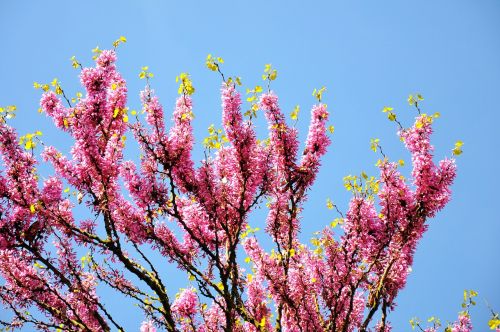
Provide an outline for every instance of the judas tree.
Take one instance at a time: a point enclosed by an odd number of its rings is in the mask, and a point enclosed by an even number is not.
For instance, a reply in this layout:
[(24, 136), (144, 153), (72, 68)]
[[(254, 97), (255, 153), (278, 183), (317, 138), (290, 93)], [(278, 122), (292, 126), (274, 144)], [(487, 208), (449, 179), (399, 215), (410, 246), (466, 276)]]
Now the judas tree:
[[(167, 128), (163, 108), (150, 85), (151, 74), (145, 66), (139, 76), (147, 81), (141, 95), (142, 111), (130, 111), (127, 106), (127, 85), (116, 67), (116, 45), (126, 40), (121, 38), (112, 50), (95, 50), (95, 67), (85, 68), (73, 57), (85, 93), (69, 99), (58, 81), (34, 86), (44, 90), (40, 103), (42, 112), (53, 119), (55, 126), (75, 139), (69, 156), (42, 142), (39, 131), (19, 137), (7, 121), (14, 113), (14, 106), (1, 109), (0, 146), (3, 163), (0, 178), (0, 271), (3, 281), (0, 290), (0, 299), (9, 317), (2, 315), (0, 323), (7, 329), (23, 328), (64, 331), (95, 331), (126, 330), (99, 297), (97, 286), (102, 284), (131, 299), (145, 315), (140, 331), (390, 331), (388, 315), (394, 308), (398, 292), (405, 286), (417, 244), (427, 228), (427, 222), (450, 200), (450, 188), (456, 173), (455, 160), (446, 158), (434, 164), (430, 139), (434, 117), (419, 112), (420, 95), (408, 99), (418, 113), (412, 126), (404, 128), (390, 108), (383, 109), (399, 127), (398, 135), (411, 155), (412, 165), (411, 179), (403, 177), (398, 164), (385, 157), (377, 140), (372, 140), (372, 148), (381, 153), (378, 177), (347, 176), (344, 184), (353, 194), (346, 212), (318, 234), (310, 246), (299, 242), (301, 212), (330, 141), (327, 106), (320, 101), (324, 89), (314, 92), (319, 102), (312, 107), (310, 124), (304, 150), (299, 151), (298, 130), (288, 124), (270, 84), (276, 77), (276, 71), (267, 65), (263, 78), (267, 81), (266, 89), (258, 86), (249, 91), (250, 111), (244, 112), (239, 88), (241, 79), (224, 77), (221, 70), (222, 59), (207, 57), (207, 67), (221, 74), (222, 129), (209, 128), (209, 136), (204, 140), (205, 158), (197, 168), (191, 156), (194, 142), (192, 125), (194, 88), (189, 76), (183, 73), (178, 78), (180, 86), (171, 125)], [(158, 266), (168, 261), (186, 276), (187, 287), (174, 296), (169, 290), (170, 277), (159, 272)], [(248, 224), (251, 212), (264, 204), (269, 208), (264, 228), (273, 245), (262, 245), (262, 236)], [(445, 328), (449, 331), (471, 331), (468, 309), (475, 293), (468, 292), (458, 320)], [(140, 147), (139, 163), (124, 160), (125, 135), (133, 136)], [(268, 123), (268, 138), (258, 140), (253, 119), (262, 111)], [(39, 174), (37, 152), (40, 147), (42, 160), (52, 165), (55, 174), (43, 177)], [(74, 209), (86, 207), (91, 217), (81, 217)], [(453, 152), (461, 153), (459, 142)], [(439, 324), (435, 323), (428, 331), (435, 330)], [(422, 328), (417, 320), (412, 325)]]

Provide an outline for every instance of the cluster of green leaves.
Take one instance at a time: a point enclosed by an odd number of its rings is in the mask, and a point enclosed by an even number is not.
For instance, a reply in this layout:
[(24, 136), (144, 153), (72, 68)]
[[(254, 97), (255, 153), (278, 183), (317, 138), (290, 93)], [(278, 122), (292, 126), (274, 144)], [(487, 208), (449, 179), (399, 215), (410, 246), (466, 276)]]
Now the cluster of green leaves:
[(122, 43), (126, 43), (127, 41), (127, 40), (124, 36), (120, 36), (118, 39), (113, 42), (113, 46), (115, 49)]
[(41, 131), (37, 131), (33, 133), (28, 133), (25, 135), (20, 137), (19, 144), (22, 146), (27, 150), (33, 150), (36, 146), (37, 145), (36, 138), (42, 136), (42, 132)]
[(488, 325), (491, 330), (494, 330), (500, 327), (500, 317), (498, 313), (492, 313), (492, 317), (491, 318), (488, 322)]
[(249, 119), (256, 118), (257, 116), (257, 112), (259, 108), (259, 95), (263, 90), (262, 86), (258, 85), (257, 85), (252, 89), (247, 88), (246, 90), (246, 94), (249, 95), (246, 99), (246, 101), (250, 103), (250, 107), (244, 114), (244, 116), (251, 118)]
[[(314, 248), (313, 252), (316, 256), (321, 257), (323, 256), (324, 248), (326, 243), (326, 239), (322, 237), (320, 237), (320, 232), (313, 232), (314, 236), (311, 238), (310, 242)], [(310, 281), (315, 282), (315, 279)]]
[(380, 139), (376, 138), (370, 140), (370, 149), (375, 152), (377, 152), (377, 150), (380, 146)]
[(192, 83), (192, 81), (188, 73), (181, 73), (180, 75), (176, 77), (176, 83), (180, 82), (178, 90), (178, 94), (191, 95), (195, 92), (195, 89)]
[(96, 46), (93, 50), (92, 48), (92, 53), (94, 53), (93, 57), (92, 55), (92, 60), (96, 60), (102, 52), (102, 50), (98, 47), (100, 46)]
[[(433, 325), (433, 329), (436, 330), (440, 327), (442, 326), (441, 320), (438, 318), (434, 316), (431, 316), (431, 317), (427, 319), (427, 322), (432, 324)], [(424, 331), (423, 327), (421, 325), (422, 321), (417, 317), (415, 317), (409, 320), (410, 324), (413, 330), (417, 327), (422, 331)]]
[(74, 103), (77, 101), (80, 101), (83, 96), (84, 95), (80, 92), (77, 92), (76, 95), (76, 97), (71, 98), (71, 102)]
[(476, 305), (476, 301), (474, 300), (478, 295), (477, 291), (471, 290), (464, 290), (463, 295), (463, 301), (461, 305), (461, 306), (464, 310), (459, 313), (463, 315), (468, 315), (469, 308)]
[(209, 70), (219, 72), (221, 75), (223, 80), (228, 86), (233, 84), (236, 85), (241, 86), (242, 84), (241, 77), (230, 77), (226, 80), (224, 75), (221, 70), (221, 67), (224, 62), (223, 58), (214, 56), (208, 53), (205, 63), (206, 66)]
[[(44, 83), (34, 82), (33, 85), (34, 88), (43, 90), (45, 92), (49, 91), (52, 87), (57, 95), (61, 95), (65, 97), (66, 98), (64, 95), (64, 91), (62, 88), (60, 81), (56, 78), (55, 78), (49, 83)], [(83, 96), (84, 95), (80, 92), (76, 92), (76, 97), (71, 97), (71, 102), (74, 103), (80, 100)], [(75, 68), (79, 66), (81, 66), (80, 63), (73, 59), (76, 57), (72, 57), (73, 64), (72, 64)], [(40, 107), (37, 112), (42, 113), (42, 109)], [(69, 102), (68, 98), (67, 101)]]
[(215, 129), (214, 125), (212, 123), (208, 128), (208, 130), (209, 136), (205, 137), (203, 141), (203, 145), (208, 149), (220, 149), (223, 145), (225, 143), (229, 142), (229, 141), (224, 133), (222, 129)]
[(300, 106), (298, 105), (296, 105), (293, 110), (290, 114), (290, 118), (295, 121), (298, 121), (298, 115), (300, 111)]
[(147, 79), (147, 80), (154, 77), (154, 74), (150, 72), (149, 73), (149, 68), (148, 66), (145, 66), (141, 67), (141, 72), (139, 74), (139, 78), (142, 79)]
[[(344, 218), (340, 217), (338, 217), (334, 219), (330, 224), (331, 227), (334, 228), (338, 225), (340, 224), (341, 226), (344, 222)], [(326, 203), (326, 207), (330, 210), (334, 210), (332, 209), (337, 208), (335, 204), (332, 202), (330, 198), (327, 198)], [(336, 211), (340, 213), (338, 210)]]
[(462, 148), (462, 147), (464, 143), (460, 140), (458, 140), (455, 144), (454, 149), (453, 147), (452, 153), (456, 156), (457, 156), (463, 153)]
[(234, 84), (238, 85), (239, 86), (243, 85), (242, 84), (241, 77), (229, 77), (226, 83), (229, 85)]
[(49, 91), (50, 90), (50, 86), (54, 87), (54, 92), (58, 95), (62, 95), (63, 93), (62, 87), (61, 87), (60, 83), (57, 78), (54, 78), (51, 83), (47, 84), (48, 83), (42, 83), (34, 82), (33, 85), (35, 89), (41, 89), (45, 92)]
[[(128, 112), (129, 109), (127, 108), (115, 108), (113, 112), (113, 118), (116, 118), (121, 115), (123, 122), (127, 123), (129, 121)], [(132, 110), (131, 114), (134, 115), (135, 115), (138, 113), (134, 110)]]
[(343, 178), (344, 186), (347, 191), (351, 191), (357, 196), (361, 196), (373, 200), (375, 195), (379, 192), (380, 181), (373, 176), (369, 176), (363, 171), (360, 176), (354, 175), (348, 175)]
[(253, 228), (249, 225), (246, 225), (245, 230), (245, 231), (241, 233), (240, 238), (243, 239), (251, 235), (256, 233), (256, 232), (260, 231), (260, 229), (259, 227)]
[(265, 81), (274, 81), (277, 77), (277, 70), (272, 68), (272, 65), (270, 64), (265, 64), (264, 73), (263, 75), (262, 73), (262, 79)]
[(208, 54), (205, 63), (207, 68), (213, 71), (217, 71), (219, 70), (219, 66), (224, 63), (224, 60), (220, 57), (214, 57), (210, 54)]
[(396, 115), (393, 111), (393, 108), (391, 107), (385, 106), (382, 111), (383, 113), (387, 113), (387, 116), (390, 121), (395, 121), (396, 119)]
[(34, 266), (35, 269), (46, 269), (46, 266), (45, 266), (38, 261), (36, 261), (33, 266)]
[(417, 106), (419, 102), (423, 101), (424, 99), (422, 95), (418, 93), (417, 93), (413, 95), (409, 95), (408, 99), (407, 100), (409, 105), (416, 106)]
[(82, 66), (80, 62), (76, 59), (76, 56), (72, 56), (70, 59), (70, 60), (72, 63), (72, 67), (76, 69), (79, 67), (82, 68)]
[(320, 104), (322, 99), (323, 94), (326, 90), (326, 86), (325, 88), (324, 86), (319, 89), (314, 88), (312, 95), (317, 99)]
[(87, 254), (83, 256), (80, 259), (82, 269), (83, 267), (84, 269), (86, 265), (91, 263), (92, 261), (90, 255), (90, 253), (87, 253)]

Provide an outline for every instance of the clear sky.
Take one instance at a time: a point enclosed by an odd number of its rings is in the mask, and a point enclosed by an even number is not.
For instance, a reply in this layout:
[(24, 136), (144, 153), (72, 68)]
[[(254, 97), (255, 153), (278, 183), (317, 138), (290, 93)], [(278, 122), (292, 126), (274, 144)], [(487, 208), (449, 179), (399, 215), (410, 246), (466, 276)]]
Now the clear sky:
[[(56, 76), (71, 94), (81, 90), (75, 70), (71, 66), (69, 58), (74, 55), (84, 64), (91, 65), (91, 49), (98, 45), (104, 49), (122, 34), (129, 40), (119, 48), (119, 69), (128, 81), (130, 107), (139, 107), (138, 94), (144, 83), (137, 76), (141, 66), (148, 65), (155, 76), (153, 84), (167, 111), (172, 109), (177, 91), (175, 76), (184, 70), (191, 74), (197, 91), (194, 97), (196, 118), (194, 125), (198, 143), (206, 134), (206, 128), (212, 123), (220, 126), (219, 78), (204, 67), (204, 59), (209, 52), (225, 58), (225, 73), (239, 75), (248, 86), (258, 84), (265, 63), (272, 63), (280, 74), (273, 87), (280, 97), (282, 107), (287, 113), (300, 103), (302, 111), (298, 125), (305, 140), (309, 107), (315, 102), (311, 94), (314, 87), (328, 86), (325, 95), (336, 131), (318, 179), (312, 191), (303, 216), (303, 238), (305, 242), (314, 231), (321, 229), (336, 216), (324, 206), (328, 196), (345, 211), (349, 197), (342, 185), (342, 177), (350, 173), (357, 174), (363, 170), (374, 174), (377, 155), (369, 150), (369, 138), (380, 138), (385, 151), (392, 159), (409, 159), (395, 133), (396, 128), (380, 111), (385, 106), (393, 106), (402, 122), (409, 125), (415, 114), (405, 101), (409, 93), (420, 92), (425, 98), (423, 108), (427, 113), (441, 112), (441, 117), (435, 124), (436, 157), (448, 156), (457, 138), (464, 141), (464, 154), (458, 158), (458, 174), (451, 203), (431, 221), (429, 230), (420, 244), (406, 289), (400, 293), (397, 309), (390, 316), (396, 331), (410, 330), (408, 320), (415, 315), (425, 319), (435, 314), (445, 322), (457, 318), (464, 288), (477, 290), (481, 297), (472, 312), (473, 320), (479, 332), (487, 329), (488, 312), (483, 297), (500, 312), (500, 217), (498, 211), (499, 170), (500, 30), (500, 4), (499, 0), (345, 1), (212, 1), (208, 2), (140, 1), (20, 1), (0, 0), (0, 105), (16, 104), (19, 110), (17, 119), (13, 122), (22, 134), (39, 129), (44, 132), (44, 140), (63, 149), (70, 145), (66, 136), (57, 133), (48, 119), (37, 113), (40, 91), (33, 90), (33, 81), (49, 82)], [(142, 317), (131, 307), (104, 293), (103, 298), (115, 306), (113, 310), (125, 326), (133, 330), (138, 328)], [(176, 279), (171, 282), (172, 295), (186, 283)], [(261, 227), (265, 220), (257, 215), (251, 225)], [(194, 157), (202, 159), (199, 144)]]

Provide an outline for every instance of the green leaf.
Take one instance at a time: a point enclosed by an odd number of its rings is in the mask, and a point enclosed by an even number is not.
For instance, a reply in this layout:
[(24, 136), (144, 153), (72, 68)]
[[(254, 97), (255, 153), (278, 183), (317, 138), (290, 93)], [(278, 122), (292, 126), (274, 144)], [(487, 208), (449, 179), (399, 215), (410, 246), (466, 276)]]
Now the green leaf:
[[(491, 330), (494, 330), (500, 327), (500, 319), (494, 317), (488, 321), (488, 325)], [(498, 315), (499, 314), (495, 315), (498, 316)]]
[(290, 116), (292, 120), (297, 120), (298, 118), (298, 113), (300, 112), (300, 108), (299, 105), (296, 105), (294, 109), (291, 113)]
[(333, 203), (330, 198), (327, 198), (326, 204), (327, 208), (331, 210), (333, 209), (335, 205)]

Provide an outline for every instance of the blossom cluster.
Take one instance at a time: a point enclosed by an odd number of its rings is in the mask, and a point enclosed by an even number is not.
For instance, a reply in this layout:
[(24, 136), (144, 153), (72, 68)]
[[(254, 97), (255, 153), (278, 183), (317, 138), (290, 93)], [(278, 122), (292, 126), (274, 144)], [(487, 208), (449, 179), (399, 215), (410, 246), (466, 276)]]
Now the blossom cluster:
[[(379, 163), (379, 175), (372, 193), (361, 190), (351, 199), (340, 230), (327, 226), (309, 246), (299, 241), (301, 213), (329, 145), (327, 105), (320, 102), (311, 107), (310, 124), (304, 149), (300, 151), (298, 129), (288, 123), (280, 107), (278, 97), (271, 89), (259, 95), (255, 108), (262, 111), (267, 122), (268, 138), (258, 139), (254, 122), (244, 116), (241, 96), (234, 81), (225, 79), (221, 89), (222, 137), (197, 168), (192, 158), (194, 106), (191, 94), (195, 91), (188, 75), (183, 74), (169, 129), (166, 124), (163, 106), (149, 83), (152, 74), (143, 70), (141, 77), (149, 80), (140, 97), (144, 119), (128, 110), (126, 82), (116, 69), (116, 50), (98, 51), (95, 67), (82, 68), (79, 79), (86, 92), (74, 105), (65, 106), (61, 97), (62, 89), (45, 91), (40, 102), (42, 111), (74, 140), (70, 155), (65, 155), (52, 146), (43, 145), (42, 159), (52, 164), (55, 174), (41, 182), (36, 167), (39, 163), (31, 147), (27, 150), (18, 144), (17, 133), (4, 121), (0, 121), (0, 152), (3, 162), (0, 179), (0, 273), (5, 283), (0, 287), (0, 302), (13, 313), (13, 321), (0, 323), (14, 328), (29, 324), (41, 330), (88, 331), (124, 330), (98, 295), (97, 286), (104, 285), (131, 299), (143, 311), (145, 319), (140, 328), (141, 332), (170, 331), (391, 331), (388, 314), (395, 308), (398, 293), (406, 284), (418, 242), (427, 228), (427, 221), (446, 205), (450, 198), (456, 167), (453, 159), (445, 159), (435, 164), (431, 142), (432, 124), (427, 115), (419, 115), (412, 126), (398, 132), (412, 158), (411, 180), (405, 179), (394, 162), (385, 159)], [(150, 252), (156, 252), (187, 276), (190, 285), (174, 296), (169, 292), (169, 277), (161, 274), (150, 257)], [(251, 212), (264, 203), (269, 208), (264, 228), (268, 238), (257, 236), (249, 221)], [(134, 137), (140, 148), (140, 163), (123, 159), (127, 134)], [(461, 315), (451, 331), (470, 331), (472, 327), (468, 315)], [(83, 203), (94, 218), (81, 218), (74, 211)], [(33, 307), (43, 314), (41, 318), (24, 309)], [(82, 247), (89, 253), (79, 259)], [(129, 116), (136, 115), (136, 122), (129, 121)]]

